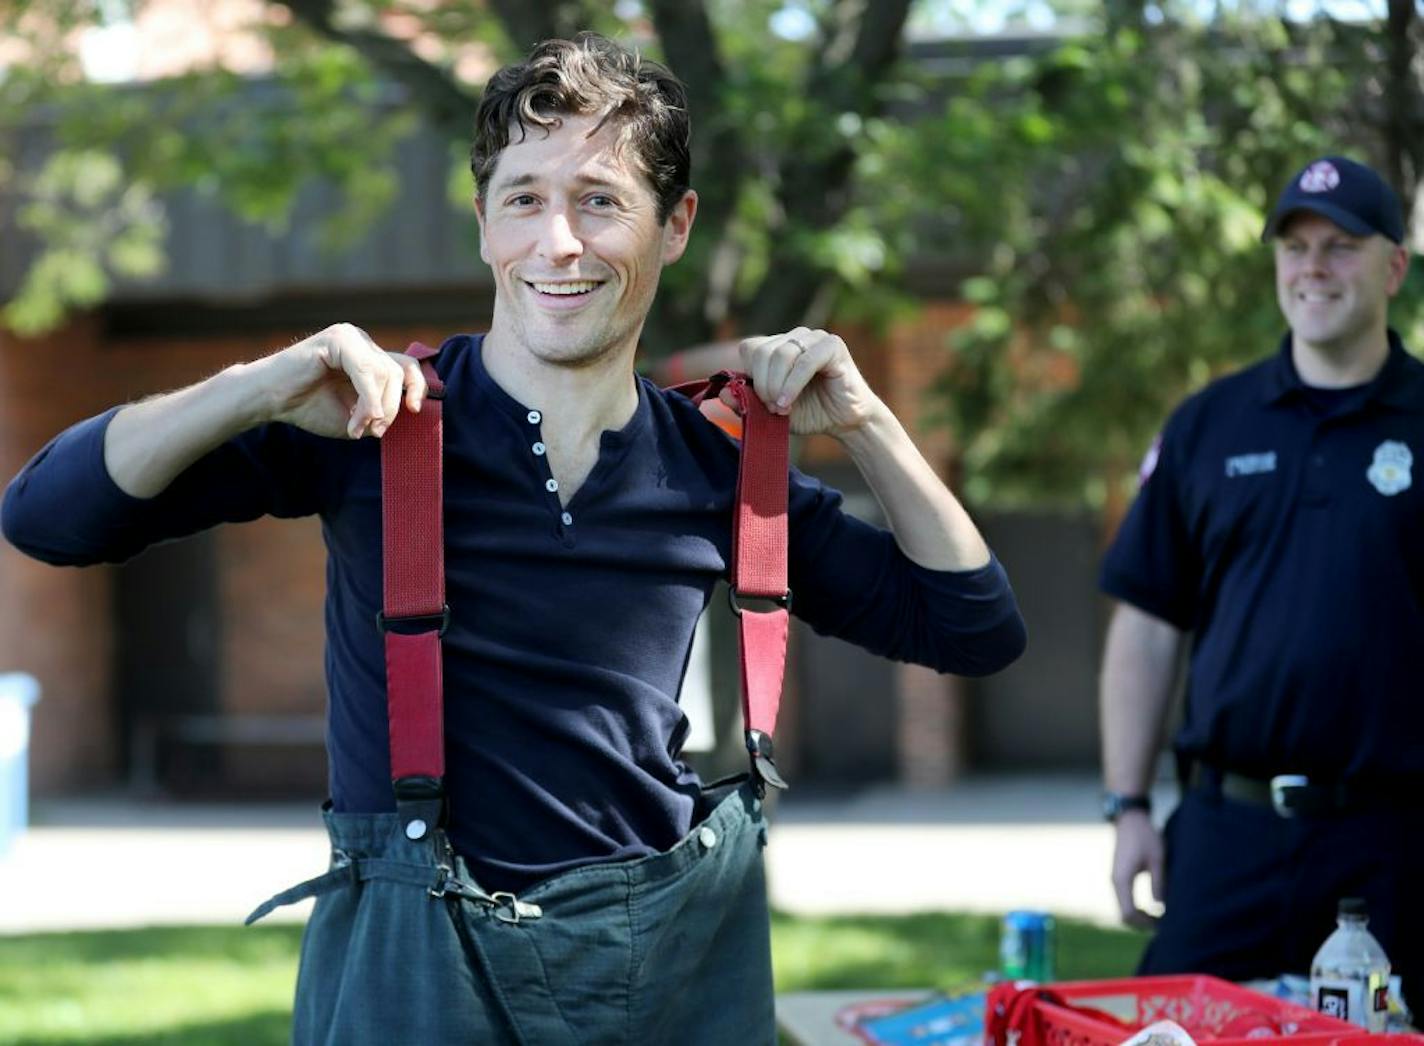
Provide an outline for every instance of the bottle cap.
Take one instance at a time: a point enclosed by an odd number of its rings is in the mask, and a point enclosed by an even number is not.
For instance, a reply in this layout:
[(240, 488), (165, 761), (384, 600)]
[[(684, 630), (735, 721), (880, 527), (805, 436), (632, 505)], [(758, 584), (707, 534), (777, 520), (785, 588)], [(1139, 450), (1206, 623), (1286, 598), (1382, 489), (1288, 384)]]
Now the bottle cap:
[(1367, 916), (1367, 905), (1364, 899), (1357, 897), (1347, 897), (1340, 900), (1338, 904), (1338, 915), (1345, 916)]

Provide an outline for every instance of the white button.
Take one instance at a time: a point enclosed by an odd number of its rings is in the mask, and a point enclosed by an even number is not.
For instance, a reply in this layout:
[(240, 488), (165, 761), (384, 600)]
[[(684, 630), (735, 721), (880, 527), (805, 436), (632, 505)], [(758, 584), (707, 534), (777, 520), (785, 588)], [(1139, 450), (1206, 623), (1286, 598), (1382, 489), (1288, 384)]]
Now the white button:
[(562, 523), (566, 526), (572, 525), (573, 521), (572, 515), (568, 512), (564, 512), (561, 517)]
[(558, 482), (554, 479), (550, 479), (545, 482), (546, 490), (552, 493), (558, 491)]
[(536, 410), (530, 410), (527, 415), (527, 419), (530, 424), (539, 424), (542, 419), (541, 413)]
[(704, 848), (709, 849), (714, 848), (718, 841), (717, 833), (709, 826), (704, 826), (698, 831), (698, 837), (699, 841)]
[(546, 445), (542, 442), (535, 442), (531, 449), (536, 456), (540, 456), (544, 455), (546, 451)]
[(405, 833), (410, 840), (418, 840), (424, 837), (427, 832), (427, 825), (425, 821), (421, 819), (414, 819), (406, 825)]

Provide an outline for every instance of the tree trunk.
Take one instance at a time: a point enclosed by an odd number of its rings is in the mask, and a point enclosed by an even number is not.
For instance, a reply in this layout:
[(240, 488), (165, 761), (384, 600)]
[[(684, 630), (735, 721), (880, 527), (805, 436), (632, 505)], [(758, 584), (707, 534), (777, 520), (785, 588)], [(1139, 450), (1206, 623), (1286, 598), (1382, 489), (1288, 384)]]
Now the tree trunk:
[(1421, 109), (1420, 86), (1413, 70), (1416, 59), (1414, 32), (1417, 16), (1414, 0), (1389, 0), (1386, 27), (1385, 117), (1383, 131), (1385, 151), (1386, 177), (1400, 195), (1406, 218), (1412, 213), (1418, 182), (1424, 162), (1424, 143), (1421, 139), (1424, 123), (1419, 117)]
[[(823, 43), (813, 51), (816, 57), (807, 78), (806, 97), (818, 100), (817, 123), (801, 128), (800, 141), (789, 142), (779, 172), (778, 197), (786, 228), (828, 230), (844, 217), (851, 201), (855, 153), (838, 124), (846, 116), (862, 124), (883, 110), (880, 91), (894, 62), (898, 59), (910, 0), (840, 0), (828, 15)], [(792, 237), (774, 237), (769, 275), (741, 313), (743, 332), (770, 333), (802, 324), (830, 276)]]

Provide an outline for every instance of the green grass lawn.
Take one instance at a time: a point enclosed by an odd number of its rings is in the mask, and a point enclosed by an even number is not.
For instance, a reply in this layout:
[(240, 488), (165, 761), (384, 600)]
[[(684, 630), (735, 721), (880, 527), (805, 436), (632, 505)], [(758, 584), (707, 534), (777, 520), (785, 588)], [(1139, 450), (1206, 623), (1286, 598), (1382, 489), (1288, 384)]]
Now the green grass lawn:
[[(261, 927), (185, 927), (0, 937), (0, 1046), (52, 1044), (194, 1046), (280, 1046), (288, 1041), (287, 1025), (301, 931), (297, 925)], [(978, 978), (997, 963), (998, 921), (991, 917), (939, 913), (913, 916), (805, 918), (777, 915), (772, 926), (778, 991), (841, 988), (951, 987)], [(1133, 969), (1144, 937), (1082, 924), (1059, 922), (1059, 973), (1065, 980), (1123, 975)]]

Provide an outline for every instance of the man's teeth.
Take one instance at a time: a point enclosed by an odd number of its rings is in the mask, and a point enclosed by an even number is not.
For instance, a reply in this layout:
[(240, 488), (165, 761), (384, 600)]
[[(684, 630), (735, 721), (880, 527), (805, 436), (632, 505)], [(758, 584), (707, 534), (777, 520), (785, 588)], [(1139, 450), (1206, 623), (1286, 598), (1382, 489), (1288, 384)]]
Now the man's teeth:
[(595, 281), (578, 281), (574, 282), (548, 283), (533, 282), (529, 284), (540, 293), (555, 295), (571, 295), (589, 292), (599, 285)]
[(1300, 295), (1301, 299), (1307, 303), (1324, 303), (1333, 299), (1333, 295), (1318, 293), (1305, 292)]

